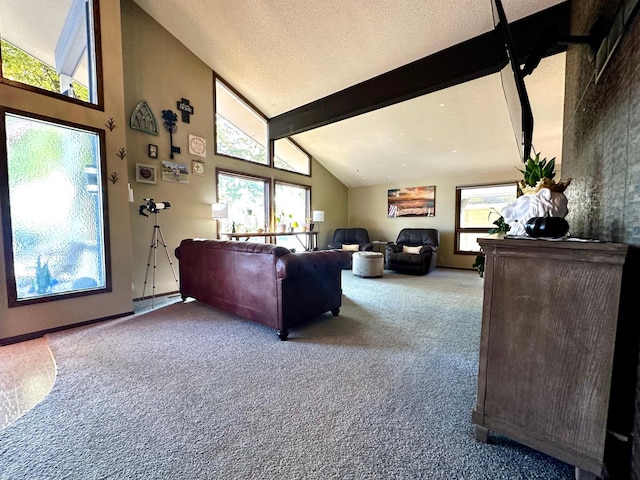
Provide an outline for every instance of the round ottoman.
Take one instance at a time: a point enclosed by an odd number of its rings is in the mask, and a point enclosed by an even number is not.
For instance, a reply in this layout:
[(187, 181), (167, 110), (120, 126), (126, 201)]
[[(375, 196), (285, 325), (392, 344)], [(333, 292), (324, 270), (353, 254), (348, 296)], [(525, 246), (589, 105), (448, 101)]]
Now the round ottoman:
[(364, 278), (369, 277), (380, 277), (383, 275), (384, 261), (384, 256), (381, 252), (365, 251), (358, 251), (353, 253), (352, 258), (352, 270), (353, 274)]

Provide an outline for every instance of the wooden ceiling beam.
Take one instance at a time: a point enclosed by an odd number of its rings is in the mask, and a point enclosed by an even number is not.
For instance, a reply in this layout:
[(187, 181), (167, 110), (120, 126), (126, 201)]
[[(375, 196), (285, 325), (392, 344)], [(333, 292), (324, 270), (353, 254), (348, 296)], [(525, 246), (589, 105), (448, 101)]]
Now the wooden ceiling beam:
[[(269, 119), (269, 139), (275, 140), (300, 133), (440, 90), (497, 72), (507, 64), (505, 51), (495, 32), (491, 31), (484, 34), (332, 94)], [(514, 42), (522, 64), (534, 48), (541, 33), (552, 27), (561, 35), (569, 35), (569, 2), (567, 1), (510, 24)], [(547, 51), (546, 56), (565, 51), (566, 46), (556, 46)]]

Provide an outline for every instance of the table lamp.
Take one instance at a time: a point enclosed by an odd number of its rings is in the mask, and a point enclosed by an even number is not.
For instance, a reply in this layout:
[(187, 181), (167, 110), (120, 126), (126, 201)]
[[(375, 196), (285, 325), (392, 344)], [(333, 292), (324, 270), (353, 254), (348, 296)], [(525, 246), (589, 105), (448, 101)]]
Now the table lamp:
[(219, 222), (218, 224), (219, 219), (223, 219), (228, 218), (228, 204), (224, 203), (212, 203), (211, 206), (212, 213), (212, 217), (216, 222), (216, 238), (220, 238), (219, 231)]
[(324, 222), (324, 211), (313, 211), (312, 214), (312, 219), (314, 223)]

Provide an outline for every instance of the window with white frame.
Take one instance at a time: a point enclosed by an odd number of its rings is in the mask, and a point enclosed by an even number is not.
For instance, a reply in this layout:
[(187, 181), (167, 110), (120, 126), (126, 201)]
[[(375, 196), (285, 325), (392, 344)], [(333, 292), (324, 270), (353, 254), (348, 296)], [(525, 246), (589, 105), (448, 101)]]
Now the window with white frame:
[(456, 217), (455, 254), (476, 254), (481, 250), (476, 239), (488, 235), (488, 231), (496, 226), (492, 223), (499, 218), (502, 209), (517, 198), (517, 183), (484, 185), (461, 187), (456, 187)]
[(9, 83), (20, 84), (77, 99), (94, 104), (99, 104), (98, 91), (98, 69), (99, 56), (95, 43), (96, 0), (0, 0), (0, 38), (1, 80)]
[(269, 165), (267, 153), (267, 121), (226, 85), (220, 79), (216, 79), (215, 86), (215, 122), (216, 154), (228, 156), (264, 165)]
[(0, 187), (3, 210), (3, 236), (6, 247), (5, 258), (9, 306), (107, 291), (111, 289), (109, 274), (108, 247), (104, 171), (104, 132), (9, 110), (2, 110), (3, 135), (0, 156)]

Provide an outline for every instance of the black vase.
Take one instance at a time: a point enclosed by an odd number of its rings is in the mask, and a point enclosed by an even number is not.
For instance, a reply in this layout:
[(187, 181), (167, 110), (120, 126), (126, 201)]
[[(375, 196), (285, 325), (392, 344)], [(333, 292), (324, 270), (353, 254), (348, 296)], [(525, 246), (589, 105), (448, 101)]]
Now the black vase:
[(569, 224), (563, 217), (535, 217), (528, 220), (525, 225), (525, 230), (528, 235), (535, 238), (560, 238), (567, 234), (569, 230)]

